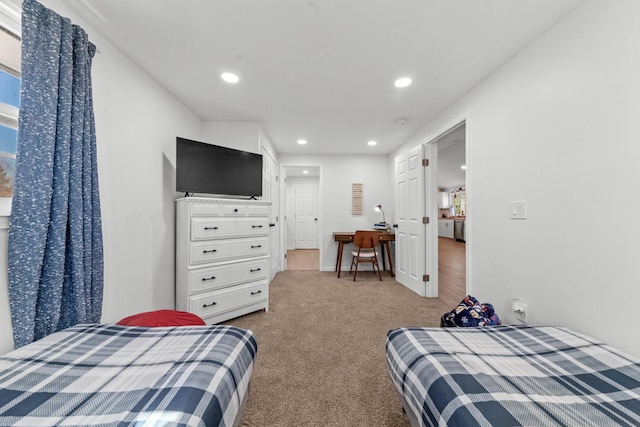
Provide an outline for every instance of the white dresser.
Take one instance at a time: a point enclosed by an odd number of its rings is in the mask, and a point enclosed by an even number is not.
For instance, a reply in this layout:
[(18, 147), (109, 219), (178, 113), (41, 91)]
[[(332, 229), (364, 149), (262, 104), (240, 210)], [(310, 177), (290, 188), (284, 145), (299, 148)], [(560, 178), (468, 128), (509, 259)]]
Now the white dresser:
[(217, 323), (261, 309), (268, 310), (269, 244), (269, 217), (270, 201), (260, 201), (187, 197), (176, 200), (176, 309), (196, 314), (210, 324)]

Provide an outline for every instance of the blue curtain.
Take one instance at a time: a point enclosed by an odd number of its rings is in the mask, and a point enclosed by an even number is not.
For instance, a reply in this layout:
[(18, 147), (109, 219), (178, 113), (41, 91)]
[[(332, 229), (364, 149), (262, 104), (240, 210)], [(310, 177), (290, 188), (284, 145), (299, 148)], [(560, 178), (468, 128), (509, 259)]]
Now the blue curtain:
[(22, 79), (15, 181), (8, 244), (8, 285), (15, 346), (20, 347), (54, 332), (79, 323), (95, 323), (100, 321), (102, 308), (103, 278), (102, 234), (97, 169), (95, 127), (90, 70), (95, 49), (84, 30), (33, 0), (24, 0), (23, 5), (22, 28)]

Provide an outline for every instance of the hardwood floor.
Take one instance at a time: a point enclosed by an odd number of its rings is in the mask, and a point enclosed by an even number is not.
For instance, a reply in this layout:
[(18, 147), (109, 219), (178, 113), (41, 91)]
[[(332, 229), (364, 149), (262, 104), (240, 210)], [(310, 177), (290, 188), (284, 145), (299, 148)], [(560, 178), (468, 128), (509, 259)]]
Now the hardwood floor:
[(319, 271), (319, 249), (297, 249), (295, 250), (287, 250), (287, 259), (286, 270), (312, 270)]
[(465, 243), (444, 237), (438, 237), (438, 260), (439, 299), (452, 309), (456, 307), (466, 294), (466, 262)]

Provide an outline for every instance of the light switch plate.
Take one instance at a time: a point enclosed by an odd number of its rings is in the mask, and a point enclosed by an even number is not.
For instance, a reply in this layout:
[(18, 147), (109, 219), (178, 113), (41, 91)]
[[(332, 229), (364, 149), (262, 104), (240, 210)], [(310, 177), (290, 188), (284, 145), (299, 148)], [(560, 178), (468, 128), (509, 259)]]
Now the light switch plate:
[(526, 219), (526, 201), (511, 201), (510, 204), (510, 219)]

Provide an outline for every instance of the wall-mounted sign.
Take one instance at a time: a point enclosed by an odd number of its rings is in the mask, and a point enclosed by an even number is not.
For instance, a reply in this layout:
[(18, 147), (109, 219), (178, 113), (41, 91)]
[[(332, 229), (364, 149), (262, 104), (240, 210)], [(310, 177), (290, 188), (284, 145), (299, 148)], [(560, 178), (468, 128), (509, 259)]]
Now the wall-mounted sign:
[(363, 215), (363, 183), (352, 183), (352, 215)]

